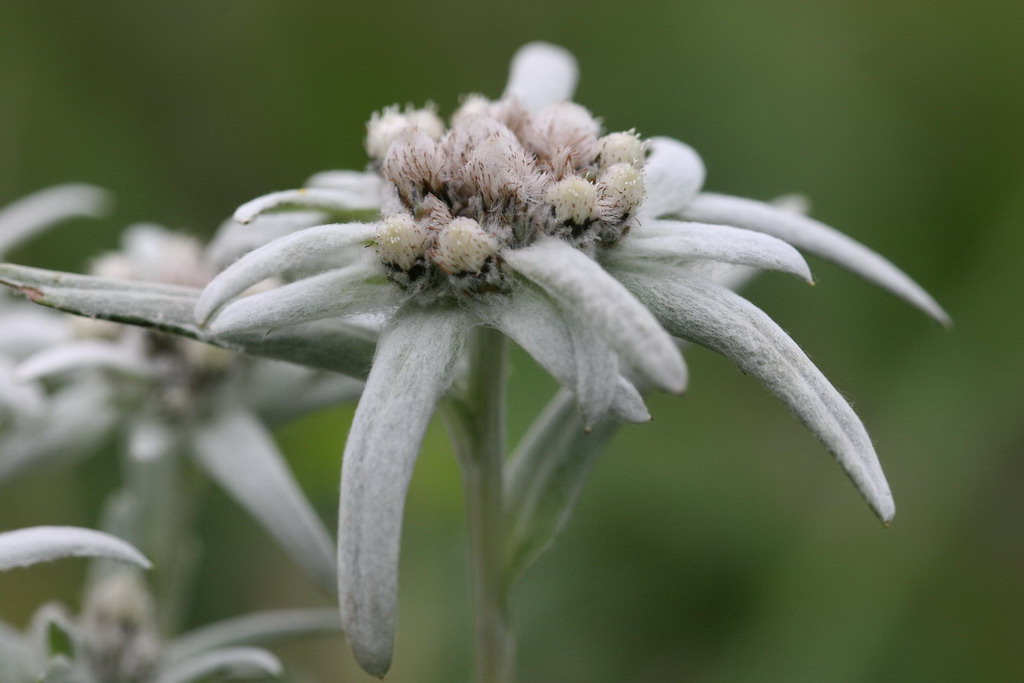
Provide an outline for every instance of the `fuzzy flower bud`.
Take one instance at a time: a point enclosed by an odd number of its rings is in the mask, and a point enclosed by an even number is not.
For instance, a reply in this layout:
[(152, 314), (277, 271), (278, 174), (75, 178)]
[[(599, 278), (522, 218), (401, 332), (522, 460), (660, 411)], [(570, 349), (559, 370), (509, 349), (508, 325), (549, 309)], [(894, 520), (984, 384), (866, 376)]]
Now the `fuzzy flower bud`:
[(436, 142), (420, 129), (410, 128), (401, 132), (392, 143), (382, 162), (381, 171), (385, 178), (395, 183), (401, 197), (406, 201), (417, 201), (426, 191), (439, 186), (443, 160), (439, 154)]
[(463, 180), (468, 185), (476, 187), (488, 208), (492, 208), (504, 200), (514, 198), (525, 201), (529, 193), (540, 182), (525, 151), (520, 144), (509, 136), (497, 135), (484, 140), (475, 148), (463, 170)]
[(444, 228), (437, 239), (437, 245), (433, 255), (435, 262), (448, 274), (479, 273), (489, 258), (496, 256), (499, 250), (498, 241), (491, 235), (485, 232), (476, 220), (461, 217), (455, 219)]
[(392, 144), (403, 131), (413, 128), (421, 130), (434, 141), (440, 139), (444, 132), (444, 123), (437, 115), (432, 105), (422, 109), (406, 108), (405, 112), (400, 112), (398, 106), (394, 105), (372, 115), (367, 127), (366, 149), (371, 158), (380, 160), (384, 158)]
[(549, 160), (557, 176), (563, 175), (566, 171), (588, 165), (596, 155), (598, 135), (600, 131), (600, 124), (583, 106), (569, 102), (561, 102), (546, 107), (536, 114), (524, 132), (526, 140), (533, 150), (540, 158)]
[(557, 182), (548, 189), (546, 198), (552, 207), (556, 223), (561, 224), (585, 225), (593, 220), (597, 199), (597, 187), (578, 175), (574, 175)]
[(626, 132), (617, 132), (606, 135), (598, 140), (598, 162), (601, 169), (606, 169), (616, 164), (623, 163), (629, 164), (642, 169), (645, 158), (646, 146), (634, 129)]
[(409, 270), (424, 255), (429, 237), (428, 231), (414, 220), (412, 216), (406, 213), (398, 213), (385, 217), (378, 229), (376, 239), (376, 246), (377, 252), (382, 262), (393, 265), (403, 270)]
[(645, 186), (642, 172), (632, 165), (625, 163), (619, 163), (610, 167), (600, 176), (598, 184), (598, 205), (602, 218), (607, 221), (618, 221), (634, 212), (643, 200), (645, 193)]

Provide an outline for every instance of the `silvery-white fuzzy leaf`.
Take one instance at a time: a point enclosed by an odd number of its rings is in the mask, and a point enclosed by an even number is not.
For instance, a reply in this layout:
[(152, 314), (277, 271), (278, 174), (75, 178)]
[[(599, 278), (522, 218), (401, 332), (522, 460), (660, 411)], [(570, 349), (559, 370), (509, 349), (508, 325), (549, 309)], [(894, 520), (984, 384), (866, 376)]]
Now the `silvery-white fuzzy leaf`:
[(0, 354), (16, 359), (20, 359), (43, 348), (69, 341), (71, 337), (71, 332), (67, 317), (19, 302), (0, 311)]
[(100, 369), (113, 371), (140, 378), (151, 378), (159, 371), (147, 357), (137, 350), (115, 342), (100, 340), (76, 340), (60, 345), (44, 349), (24, 360), (17, 369), (17, 376), (23, 381), (33, 381), (52, 377), (84, 369)]
[(199, 294), (197, 289), (135, 281), (116, 280), (44, 270), (0, 263), (0, 283), (15, 288), (36, 303), (80, 315), (151, 328), (210, 343), (235, 351), (287, 361), (361, 377), (368, 371), (376, 337), (370, 329), (338, 320), (320, 321), (267, 333), (262, 330), (235, 333), (214, 337), (194, 323), (194, 310)]
[(317, 173), (310, 177), (305, 184), (306, 188), (327, 189), (349, 192), (361, 197), (365, 197), (367, 201), (377, 200), (378, 204), (373, 208), (378, 208), (381, 195), (383, 182), (381, 176), (374, 172), (363, 172), (348, 170), (332, 170)]
[(192, 450), (198, 462), (237, 502), (248, 510), (289, 554), (301, 565), (320, 586), (333, 593), (336, 579), (335, 550), (329, 535), (296, 481), (270, 435), (258, 420), (244, 411), (232, 411), (217, 416), (194, 430)]
[(540, 415), (509, 460), (505, 478), (509, 514), (508, 577), (514, 581), (548, 548), (570, 519), (583, 488), (596, 461), (615, 432), (619, 423), (613, 420), (605, 420), (588, 431), (573, 408), (571, 395), (564, 390), (559, 392)]
[(576, 393), (583, 419), (585, 429), (589, 429), (606, 417), (619, 387), (618, 381), (620, 378), (616, 356), (581, 317), (567, 308), (563, 313), (566, 320), (572, 345), (572, 350), (576, 365)]
[(641, 265), (654, 261), (683, 264), (698, 261), (711, 261), (750, 266), (793, 274), (811, 283), (812, 278), (809, 266), (797, 250), (782, 240), (760, 233), (722, 225), (662, 220), (652, 222), (649, 233), (646, 228), (610, 249), (605, 258), (607, 263)]
[[(518, 344), (561, 384), (575, 393), (577, 389), (577, 366), (572, 339), (563, 313), (545, 293), (526, 280), (517, 283), (514, 295), (510, 297), (500, 297), (476, 310), (478, 317), (499, 330)], [(650, 419), (642, 400), (637, 404), (638, 394), (624, 380), (617, 382), (618, 388), (609, 407), (616, 416), (631, 422), (643, 422)], [(590, 415), (602, 413), (601, 408), (580, 407)], [(581, 403), (585, 399), (576, 397)]]
[(119, 418), (119, 413), (112, 405), (108, 387), (102, 382), (82, 381), (63, 387), (50, 397), (43, 412), (19, 421), (6, 430), (0, 443), (0, 485), (34, 468), (59, 461), (68, 462), (95, 451), (112, 431)]
[(40, 526), (0, 533), (0, 570), (22, 567), (68, 557), (94, 557), (120, 561), (149, 569), (150, 562), (134, 547), (122, 540), (105, 533), (93, 530), (73, 527)]
[(210, 334), (218, 336), (258, 329), (276, 329), (327, 318), (342, 317), (349, 314), (386, 309), (397, 306), (401, 297), (398, 288), (385, 280), (378, 260), (366, 258), (355, 264), (302, 279), (267, 291), (236, 299), (223, 308), (209, 324)]
[(24, 635), (20, 632), (4, 622), (0, 621), (0, 681), (7, 683), (27, 683), (31, 682), (30, 648)]
[(264, 421), (276, 424), (334, 405), (356, 400), (362, 392), (363, 383), (353, 378), (330, 372), (315, 370), (293, 364), (267, 360), (250, 364), (239, 399)]
[(649, 140), (650, 154), (644, 165), (646, 195), (640, 210), (643, 215), (651, 218), (678, 214), (697, 195), (704, 183), (706, 173), (704, 163), (694, 149), (679, 141), (665, 137), (654, 137)]
[(641, 276), (623, 276), (624, 281), (656, 314), (673, 334), (710, 348), (732, 359), (743, 371), (760, 379), (829, 449), (882, 520), (888, 524), (894, 513), (893, 499), (869, 436), (851, 407), (786, 333), (756, 306), (728, 290), (703, 280), (682, 278), (654, 280)]
[(248, 224), (243, 224), (231, 219), (224, 221), (218, 229), (205, 252), (207, 261), (219, 272), (238, 258), (255, 249), (299, 230), (330, 222), (327, 213), (316, 211), (294, 211), (277, 214), (266, 214), (258, 217)]
[(518, 49), (512, 60), (509, 79), (502, 97), (515, 97), (530, 110), (536, 111), (547, 105), (572, 99), (579, 76), (578, 66), (574, 56), (567, 50), (558, 46), (542, 42), (531, 42)]
[(287, 639), (294, 639), (315, 635), (335, 633), (342, 629), (338, 610), (331, 608), (310, 608), (306, 609), (280, 610), (254, 613), (221, 621), (193, 630), (171, 642), (165, 652), (165, 660), (170, 666), (210, 650), (241, 645), (252, 645)]
[(128, 428), (127, 445), (127, 451), (129, 456), (133, 461), (140, 462), (154, 461), (168, 456), (177, 449), (179, 441), (179, 432), (158, 415), (144, 414), (136, 418)]
[(0, 255), (34, 235), (43, 231), (60, 222), (77, 217), (100, 217), (108, 211), (110, 204), (110, 195), (106, 191), (94, 186), (83, 184), (64, 184), (38, 191), (12, 203), (0, 210)]
[(324, 255), (339, 254), (355, 246), (368, 244), (374, 237), (377, 228), (372, 224), (360, 223), (318, 225), (292, 233), (248, 253), (215, 277), (203, 291), (196, 308), (196, 319), (201, 323), (206, 323), (220, 307), (249, 288), (271, 277), (287, 271), (290, 264)]
[(685, 388), (686, 372), (680, 354), (670, 337), (646, 308), (598, 264), (580, 251), (558, 239), (544, 238), (526, 248), (506, 251), (503, 256), (514, 269), (539, 285), (565, 309), (571, 309), (590, 322), (594, 330), (623, 360), (656, 386), (672, 392), (680, 392)]
[(43, 410), (45, 399), (44, 392), (38, 384), (21, 380), (16, 374), (14, 364), (7, 358), (0, 356), (0, 415), (7, 413), (17, 415), (38, 416)]
[(245, 224), (250, 222), (261, 214), (271, 211), (295, 208), (323, 210), (329, 212), (340, 212), (358, 210), (372, 210), (380, 208), (380, 196), (375, 194), (369, 195), (359, 190), (345, 189), (312, 188), (281, 191), (261, 196), (246, 203), (237, 209), (233, 216), (235, 221)]
[(343, 627), (358, 662), (370, 675), (383, 676), (390, 666), (393, 651), (399, 550), (403, 507), (415, 460), (435, 405), (452, 380), (453, 370), (470, 323), (467, 315), (457, 308), (445, 311), (412, 304), (398, 312), (382, 334), (362, 399), (359, 403), (345, 449), (342, 468), (339, 526), (339, 570), (338, 579)]
[(749, 199), (702, 192), (681, 212), (684, 218), (697, 221), (732, 225), (772, 235), (851, 271), (913, 304), (944, 325), (949, 326), (951, 321), (948, 315), (926, 291), (888, 260), (847, 236), (820, 222), (785, 209)]
[(266, 675), (279, 676), (284, 669), (276, 656), (266, 650), (250, 647), (236, 647), (208, 651), (164, 669), (157, 677), (155, 683), (189, 683), (217, 675), (239, 678), (261, 677)]

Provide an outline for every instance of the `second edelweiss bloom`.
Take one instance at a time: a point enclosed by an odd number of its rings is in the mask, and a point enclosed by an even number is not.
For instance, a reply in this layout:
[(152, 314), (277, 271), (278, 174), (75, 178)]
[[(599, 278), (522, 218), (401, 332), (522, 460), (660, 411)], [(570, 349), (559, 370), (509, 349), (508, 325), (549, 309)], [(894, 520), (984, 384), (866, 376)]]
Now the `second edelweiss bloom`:
[[(307, 189), (274, 193), (241, 206), (235, 218), (244, 223), (267, 211), (298, 206), (332, 212), (378, 208), (378, 222), (321, 225), (284, 237), (246, 255), (214, 279), (198, 301), (197, 317), (214, 335), (287, 326), (321, 318), (370, 313), (386, 321), (344, 454), (339, 529), (339, 582), (343, 623), (358, 660), (370, 673), (383, 674), (391, 664), (397, 569), (403, 501), (423, 434), (438, 400), (450, 388), (467, 331), (478, 324), (496, 328), (518, 343), (576, 397), (586, 425), (612, 416), (636, 423), (650, 418), (637, 386), (681, 392), (687, 381), (678, 339), (694, 341), (725, 354), (766, 384), (826, 444), (883, 521), (893, 517), (893, 501), (869, 438), (850, 406), (782, 330), (758, 309), (715, 281), (709, 263), (784, 271), (810, 281), (810, 271), (795, 246), (837, 262), (905, 298), (944, 322), (945, 314), (925, 292), (888, 261), (823, 224), (770, 204), (701, 192), (705, 168), (692, 148), (668, 138), (643, 139), (633, 131), (605, 133), (589, 111), (570, 101), (576, 82), (576, 61), (562, 48), (532, 43), (516, 54), (504, 97), (493, 102), (477, 95), (466, 98), (446, 127), (433, 109), (386, 109), (368, 122), (369, 171), (319, 173)], [(244, 290), (270, 277), (299, 273), (298, 279), (263, 293), (236, 299)]]

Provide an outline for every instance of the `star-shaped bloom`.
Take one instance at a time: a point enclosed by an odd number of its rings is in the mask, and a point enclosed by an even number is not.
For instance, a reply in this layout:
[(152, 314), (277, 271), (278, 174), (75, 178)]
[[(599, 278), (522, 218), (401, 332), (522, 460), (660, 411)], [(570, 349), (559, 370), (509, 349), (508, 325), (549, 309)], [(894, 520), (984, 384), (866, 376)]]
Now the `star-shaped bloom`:
[(103, 532), (69, 527), (34, 527), (0, 534), (0, 570), (67, 557), (92, 557), (102, 561), (93, 564), (92, 579), (80, 615), (74, 615), (58, 603), (47, 603), (38, 609), (25, 633), (0, 620), (0, 680), (4, 683), (29, 683), (36, 681), (71, 683), (186, 683), (220, 675), (235, 678), (263, 678), (267, 675), (280, 675), (283, 667), (272, 653), (252, 645), (336, 631), (341, 627), (335, 609), (282, 610), (249, 614), (211, 624), (172, 638), (164, 638), (159, 629), (153, 600), (137, 568), (149, 569), (149, 563), (132, 545)]
[[(138, 463), (157, 463), (186, 454), (255, 517), (325, 590), (335, 591), (335, 544), (300, 489), (266, 426), (357, 397), (362, 383), (342, 375), (274, 360), (245, 357), (224, 349), (157, 331), (101, 320), (59, 315), (63, 333), (17, 365), (14, 375), (25, 386), (52, 388), (46, 407), (8, 429), (0, 446), (0, 483), (32, 467), (93, 452), (114, 433), (122, 440), (127, 457)], [(191, 311), (196, 293), (215, 273), (211, 260), (195, 239), (152, 225), (136, 225), (125, 232), (123, 249), (97, 259), (89, 287), (78, 293), (103, 302), (112, 296), (99, 285), (116, 287), (114, 296), (133, 297), (132, 288), (144, 284), (165, 297), (158, 318), (171, 320), (176, 306)], [(19, 325), (5, 328), (6, 338), (19, 339), (24, 331)], [(127, 536), (144, 544), (143, 534)], [(121, 501), (121, 505), (143, 505), (137, 501)]]
[[(240, 207), (234, 218), (243, 224), (266, 212), (300, 208), (328, 212), (379, 209), (376, 221), (322, 225), (291, 234), (250, 252), (216, 277), (200, 297), (196, 317), (215, 336), (249, 330), (281, 330), (313, 320), (368, 314), (385, 322), (344, 453), (339, 528), (339, 580), (343, 624), (357, 658), (368, 672), (382, 675), (392, 657), (398, 555), (403, 502), (422, 437), (438, 400), (451, 385), (468, 330), (481, 325), (496, 328), (518, 343), (575, 396), (586, 425), (594, 425), (608, 415), (638, 423), (650, 418), (636, 385), (682, 392), (687, 377), (677, 340), (690, 340), (723, 353), (764, 383), (824, 442), (883, 521), (891, 520), (895, 506), (869, 437), (852, 409), (791, 339), (759, 309), (715, 281), (715, 268), (724, 264), (782, 271), (810, 281), (811, 273), (796, 247), (836, 262), (907, 299), (944, 323), (948, 318), (930, 296), (888, 261), (822, 223), (770, 204), (703, 192), (704, 166), (691, 147), (669, 138), (644, 139), (633, 131), (606, 133), (588, 110), (570, 101), (578, 73), (572, 56), (554, 45), (529, 44), (516, 55), (504, 95), (496, 101), (469, 95), (445, 125), (433, 108), (388, 108), (370, 118), (366, 145), (372, 164), (367, 172), (336, 171), (315, 175), (305, 189), (272, 193)], [(291, 281), (256, 295), (236, 298), (250, 287), (277, 275)]]

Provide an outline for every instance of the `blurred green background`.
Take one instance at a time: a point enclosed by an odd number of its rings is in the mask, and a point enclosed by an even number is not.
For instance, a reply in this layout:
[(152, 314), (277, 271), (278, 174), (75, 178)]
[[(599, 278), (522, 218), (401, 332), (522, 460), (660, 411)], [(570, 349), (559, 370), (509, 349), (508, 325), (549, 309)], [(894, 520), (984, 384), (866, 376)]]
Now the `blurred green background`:
[[(119, 206), (111, 221), (71, 224), (13, 255), (24, 263), (81, 270), (85, 256), (115, 246), (122, 226), (145, 219), (206, 235), (241, 202), (268, 191), (296, 186), (316, 170), (363, 167), (362, 132), (370, 112), (390, 103), (435, 101), (447, 115), (464, 92), (501, 93), (510, 55), (525, 41), (543, 39), (566, 45), (583, 67), (578, 98), (610, 127), (678, 137), (700, 150), (709, 168), (708, 188), (764, 199), (796, 190), (812, 199), (813, 214), (890, 257), (932, 292), (957, 322), (948, 333), (900, 302), (828, 264), (814, 261), (817, 288), (777, 274), (762, 276), (746, 293), (795, 337), (855, 406), (871, 431), (900, 510), (892, 528), (882, 528), (827, 454), (758, 384), (709, 351), (690, 352), (691, 388), (684, 397), (653, 397), (653, 424), (624, 428), (597, 470), (564, 540), (530, 574), (516, 595), (522, 681), (1024, 681), (1024, 513), (1024, 324), (1020, 260), (1024, 249), (1024, 3), (1012, 1), (805, 1), (483, 2), (194, 0), (171, 2), (0, 2), (0, 204), (59, 181), (89, 181), (114, 190)], [(407, 506), (394, 683), (468, 680), (471, 668), (465, 532), (458, 472), (439, 424), (428, 437)], [(204, 574), (189, 618), (195, 624), (253, 609), (324, 602), (267, 538), (223, 494), (214, 493), (203, 510)], [(66, 470), (41, 472), (0, 493), (0, 529), (46, 523), (95, 525), (98, 507), (118, 478), (112, 454)], [(303, 483), (329, 523), (334, 523), (340, 453), (351, 411), (341, 408), (291, 425), (278, 435)], [(76, 602), (83, 566), (75, 561), (0, 576), (0, 616), (19, 624), (46, 598)], [(292, 667), (319, 681), (365, 681), (339, 638), (284, 648)], [(554, 385), (520, 353), (513, 366), (513, 428), (523, 430)]]

